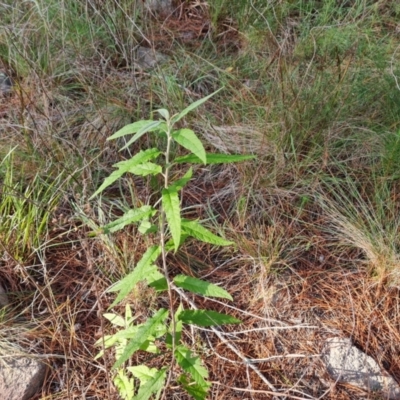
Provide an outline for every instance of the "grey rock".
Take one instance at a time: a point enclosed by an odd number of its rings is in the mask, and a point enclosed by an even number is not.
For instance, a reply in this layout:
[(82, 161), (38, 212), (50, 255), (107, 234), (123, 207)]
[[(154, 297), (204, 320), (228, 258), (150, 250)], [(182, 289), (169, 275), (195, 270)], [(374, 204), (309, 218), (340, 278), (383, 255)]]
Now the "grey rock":
[(5, 73), (1, 72), (0, 73), (0, 95), (3, 94), (7, 94), (11, 92), (13, 84), (10, 77), (8, 77)]
[(151, 69), (162, 63), (166, 62), (169, 58), (167, 56), (153, 49), (144, 47), (139, 45), (135, 52), (135, 61), (141, 68), (146, 69)]
[(380, 392), (384, 395), (386, 399), (396, 400), (400, 399), (400, 387), (395, 380), (379, 367), (373, 358), (367, 355), (357, 348), (353, 346), (350, 339), (345, 339), (336, 337), (326, 340), (325, 347), (322, 358), (331, 377), (338, 382), (349, 384), (370, 392)]
[(12, 355), (2, 352), (0, 360), (0, 398), (6, 400), (29, 400), (39, 391), (42, 386), (45, 377), (46, 369), (46, 365), (32, 358)]
[(244, 87), (255, 94), (261, 95), (265, 95), (268, 93), (267, 90), (266, 86), (260, 81), (258, 80), (254, 80), (246, 79), (243, 83)]
[(173, 11), (173, 7), (172, 0), (145, 0), (144, 3), (145, 8), (154, 13), (167, 14), (172, 12)]
[(8, 297), (6, 292), (2, 285), (0, 283), (0, 308), (8, 305), (9, 303)]

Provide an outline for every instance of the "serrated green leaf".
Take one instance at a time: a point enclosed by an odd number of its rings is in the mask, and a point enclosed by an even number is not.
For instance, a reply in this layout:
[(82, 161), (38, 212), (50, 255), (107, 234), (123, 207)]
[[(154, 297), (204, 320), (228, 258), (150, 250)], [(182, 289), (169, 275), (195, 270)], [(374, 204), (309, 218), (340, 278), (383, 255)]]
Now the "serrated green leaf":
[(165, 120), (169, 120), (170, 116), (169, 111), (166, 109), (159, 109), (155, 111), (158, 112)]
[(146, 276), (146, 280), (149, 286), (154, 288), (157, 291), (164, 291), (168, 289), (167, 281), (166, 280), (163, 274), (162, 274), (157, 270), (154, 271), (154, 272)]
[(141, 164), (157, 157), (161, 153), (157, 148), (153, 148), (141, 151), (128, 160), (122, 161), (112, 166), (118, 169), (112, 172), (109, 177), (106, 178), (103, 183), (95, 192), (90, 198), (89, 200), (93, 198), (98, 194), (117, 180), (125, 173), (135, 166)]
[[(256, 158), (256, 156), (250, 155), (233, 155), (210, 153), (206, 153), (206, 164), (223, 164), (228, 163), (239, 162), (254, 159)], [(193, 164), (204, 163), (200, 158), (193, 154), (188, 154), (190, 155), (181, 156), (174, 159), (174, 163), (195, 163)]]
[(125, 173), (126, 173), (128, 168), (126, 168), (122, 165), (117, 165), (121, 163), (119, 163), (114, 165), (114, 167), (118, 167), (118, 170), (114, 171), (106, 178), (105, 179), (103, 183), (95, 192), (89, 199), (90, 200), (92, 199), (117, 180)]
[(198, 222), (193, 220), (182, 219), (181, 225), (183, 232), (197, 239), (206, 243), (215, 244), (213, 245), (223, 246), (232, 245), (233, 243), (213, 234), (213, 233), (204, 227)]
[(159, 156), (162, 153), (156, 148), (152, 148), (142, 151), (140, 151), (136, 154), (130, 159), (116, 164), (116, 165), (123, 164), (128, 172), (132, 168), (138, 165), (142, 164)]
[(190, 396), (191, 396), (196, 400), (204, 400), (207, 398), (209, 387), (208, 383), (207, 386), (202, 386), (197, 384), (192, 381), (188, 380), (187, 375), (183, 374), (178, 378), (178, 382), (180, 383)]
[(158, 226), (153, 224), (148, 220), (143, 220), (145, 221), (142, 221), (138, 228), (138, 231), (144, 235), (146, 234), (158, 232)]
[[(134, 326), (135, 330), (131, 329), (134, 327), (131, 327), (125, 330), (118, 335), (116, 334), (111, 336), (107, 334), (104, 338), (104, 346), (106, 349), (112, 347), (120, 347), (120, 351), (116, 351), (118, 357), (122, 354), (124, 349), (126, 346), (128, 339), (131, 339), (135, 337), (140, 326)], [(149, 336), (143, 343), (140, 347), (140, 350), (155, 354), (159, 354), (159, 350), (154, 343), (155, 337)], [(103, 338), (95, 342), (96, 346), (103, 345)], [(102, 350), (95, 358), (96, 359), (104, 355)]]
[(166, 124), (161, 121), (153, 121), (148, 124), (142, 127), (120, 150), (121, 151), (127, 148), (133, 143), (146, 133), (154, 131), (159, 129), (160, 127), (161, 126)]
[(208, 372), (206, 368), (201, 364), (201, 359), (197, 356), (192, 354), (190, 349), (189, 349), (183, 345), (177, 345), (175, 351), (175, 356), (178, 363), (183, 370), (190, 375), (197, 384), (202, 387), (207, 387), (210, 385), (204, 380), (208, 378)]
[(141, 383), (144, 383), (154, 378), (154, 377), (158, 371), (156, 368), (150, 368), (145, 365), (140, 365), (136, 366), (128, 367), (126, 369), (132, 373), (132, 375), (141, 381)]
[(173, 187), (163, 189), (162, 194), (162, 203), (165, 213), (168, 224), (174, 243), (174, 248), (176, 252), (179, 248), (181, 235), (181, 224), (180, 205), (178, 193)]
[(190, 112), (198, 107), (212, 97), (221, 90), (224, 88), (221, 88), (207, 96), (194, 102), (187, 107), (178, 114), (172, 117), (172, 124), (174, 124), (177, 122)]
[(160, 351), (154, 343), (154, 338), (149, 338), (139, 349), (148, 353), (155, 354), (160, 354)]
[(134, 395), (134, 382), (132, 378), (128, 378), (124, 372), (123, 370), (119, 370), (117, 374), (114, 378), (113, 381), (118, 390), (119, 395), (120, 395), (123, 400), (132, 400)]
[(241, 323), (241, 321), (231, 316), (213, 311), (207, 310), (183, 310), (179, 315), (179, 319), (185, 323), (206, 327), (207, 326), (216, 326), (228, 324), (236, 324)]
[(110, 307), (113, 307), (126, 297), (126, 296), (134, 287), (139, 281), (143, 280), (158, 268), (153, 264), (158, 257), (161, 253), (161, 249), (160, 246), (151, 246), (144, 254), (141, 259), (138, 263), (134, 270), (125, 277), (110, 288), (109, 287), (108, 292), (120, 292)]
[(143, 234), (147, 233), (149, 229), (150, 229), (152, 225), (150, 221), (148, 220), (143, 220), (140, 225), (138, 229), (138, 231), (142, 233)]
[(134, 398), (134, 400), (148, 400), (154, 394), (162, 390), (166, 379), (167, 374), (166, 373), (167, 369), (163, 368), (155, 373), (154, 376), (143, 385), (141, 385), (138, 394)]
[(143, 121), (138, 121), (128, 125), (119, 130), (108, 138), (107, 140), (113, 140), (129, 134), (135, 134), (124, 147), (128, 146), (137, 140), (146, 133), (162, 128), (162, 127), (166, 127), (164, 122), (160, 121), (146, 120), (141, 120)]
[[(166, 244), (166, 251), (168, 252), (174, 249), (175, 247), (175, 245), (173, 239), (170, 239)], [(181, 234), (180, 243), (178, 247), (181, 247), (182, 245), (186, 240), (189, 236), (189, 235), (181, 231)]]
[(119, 340), (115, 346), (114, 345), (115, 349), (115, 358), (118, 359), (122, 354), (126, 346), (127, 342), (127, 340), (121, 340), (120, 342)]
[(118, 315), (113, 313), (106, 313), (102, 315), (104, 316), (103, 317), (110, 321), (113, 325), (117, 326), (122, 327), (124, 328), (126, 324), (125, 323), (125, 319)]
[(182, 178), (179, 179), (174, 182), (169, 186), (173, 188), (177, 191), (180, 191), (190, 180), (192, 177), (193, 173), (193, 169), (191, 168), (189, 168), (189, 169)]
[(150, 283), (149, 282), (149, 286), (156, 290), (158, 292), (162, 292), (167, 290), (168, 288), (167, 282), (165, 278), (160, 278), (159, 280), (155, 280)]
[[(174, 315), (175, 323), (175, 345), (176, 345), (180, 342), (182, 334), (183, 322), (178, 320), (178, 316), (181, 312), (183, 309), (182, 304), (180, 304)], [(167, 336), (165, 339), (165, 342), (170, 349), (172, 348), (172, 337), (173, 325), (171, 322)]]
[(188, 150), (198, 157), (205, 165), (207, 161), (206, 158), (206, 153), (203, 145), (201, 141), (191, 129), (184, 128), (176, 131), (172, 132), (172, 136), (175, 141)]
[[(135, 326), (129, 326), (128, 328), (119, 330), (113, 335), (105, 335), (103, 341), (103, 337), (95, 342), (96, 347), (104, 344), (105, 349), (115, 346), (119, 343), (125, 343), (127, 340), (135, 337), (140, 326), (140, 325)], [(102, 349), (95, 357), (95, 359), (102, 357), (104, 353)]]
[[(108, 348), (114, 345), (118, 340), (118, 339), (113, 336), (115, 335), (105, 335), (104, 338), (104, 344), (105, 348)], [(103, 345), (103, 337), (100, 339), (99, 339), (95, 342), (95, 346)], [(102, 350), (100, 353), (96, 355), (95, 359), (96, 359), (103, 355), (103, 354)]]
[(154, 163), (150, 162), (147, 162), (133, 167), (127, 172), (140, 176), (155, 175), (162, 173), (162, 167)]
[[(175, 334), (175, 344), (179, 343), (179, 342), (181, 338), (183, 324), (182, 321), (177, 321), (175, 325), (176, 329)], [(172, 349), (172, 332), (168, 332), (166, 338), (166, 344), (169, 349)]]
[(155, 315), (147, 320), (144, 324), (140, 326), (135, 337), (129, 341), (127, 345), (124, 350), (123, 354), (118, 358), (113, 367), (115, 369), (119, 368), (122, 364), (126, 361), (148, 340), (149, 336), (153, 335), (157, 330), (159, 325), (163, 325), (168, 315), (168, 310), (161, 308)]
[[(113, 347), (116, 342), (120, 342), (122, 343), (127, 340), (133, 338), (137, 335), (138, 331), (144, 324), (137, 325), (133, 325), (129, 326), (125, 329), (121, 329), (112, 335), (104, 335), (104, 342), (105, 348)], [(164, 335), (167, 331), (167, 327), (161, 325), (157, 327), (157, 328), (153, 336), (149, 336), (146, 341), (140, 348), (142, 350), (148, 351), (149, 344), (155, 340), (155, 338), (158, 338)], [(95, 342), (96, 347), (103, 344), (103, 337)]]
[(140, 120), (142, 121), (137, 121), (131, 124), (129, 124), (125, 126), (119, 130), (109, 137), (108, 136), (107, 140), (113, 140), (118, 138), (129, 134), (133, 134), (139, 131), (150, 124), (154, 122), (155, 121), (149, 120)]
[(129, 304), (126, 304), (125, 307), (125, 320), (127, 324), (129, 324), (135, 319), (133, 318), (132, 317), (132, 310)]
[(111, 337), (115, 338), (120, 341), (124, 339), (130, 339), (136, 336), (138, 330), (142, 324), (138, 325), (136, 325), (130, 326), (125, 329), (122, 329), (118, 331), (113, 335)]
[(130, 223), (141, 221), (152, 216), (156, 214), (157, 211), (149, 205), (146, 205), (139, 208), (128, 210), (123, 216), (108, 224), (103, 227), (103, 232), (106, 234), (115, 232), (122, 229), (127, 225), (132, 224)]
[(232, 301), (233, 299), (229, 293), (224, 289), (220, 287), (209, 282), (204, 281), (197, 278), (192, 277), (184, 275), (178, 275), (173, 279), (176, 286), (177, 286), (194, 293), (200, 294), (204, 296), (213, 297), (223, 298), (228, 299)]

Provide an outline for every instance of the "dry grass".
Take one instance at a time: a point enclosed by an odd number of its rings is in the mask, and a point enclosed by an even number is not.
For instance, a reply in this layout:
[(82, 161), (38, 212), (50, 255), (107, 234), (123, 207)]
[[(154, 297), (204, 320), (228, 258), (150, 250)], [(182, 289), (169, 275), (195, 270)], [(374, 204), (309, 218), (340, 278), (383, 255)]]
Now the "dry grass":
[[(130, 154), (118, 153), (118, 145), (105, 141), (108, 136), (130, 121), (147, 118), (152, 110), (164, 105), (174, 111), (223, 85), (226, 89), (200, 111), (186, 120), (199, 133), (210, 150), (257, 154), (258, 161), (231, 166), (199, 167), (182, 195), (186, 216), (206, 220), (210, 228), (236, 242), (233, 248), (221, 250), (193, 243), (169, 258), (171, 271), (205, 278), (226, 288), (234, 298), (234, 304), (196, 299), (196, 306), (228, 312), (244, 322), (239, 326), (223, 328), (218, 334), (202, 328), (185, 331), (186, 344), (202, 355), (213, 383), (209, 399), (382, 399), (331, 380), (320, 358), (326, 338), (337, 335), (350, 338), (400, 383), (400, 334), (398, 214), (399, 206), (398, 168), (399, 142), (395, 132), (399, 127), (398, 89), (393, 82), (395, 76), (398, 6), (384, 1), (373, 7), (358, 1), (351, 5), (334, 8), (311, 2), (297, 8), (279, 0), (270, 5), (256, 0), (224, 6), (223, 2), (176, 2), (176, 11), (167, 17), (151, 16), (122, 2), (86, 1), (86, 9), (60, 10), (65, 29), (59, 38), (45, 22), (55, 6), (52, 2), (18, 3), (11, 18), (7, 2), (0, 5), (8, 19), (0, 36), (0, 65), (12, 75), (17, 84), (12, 95), (0, 98), (0, 159), (15, 147), (12, 168), (18, 197), (39, 176), (46, 182), (53, 181), (56, 206), (52, 207), (39, 245), (28, 241), (23, 251), (0, 235), (0, 276), (12, 303), (0, 316), (0, 345), (21, 348), (49, 364), (46, 381), (37, 399), (118, 399), (112, 380), (113, 353), (95, 361), (95, 342), (112, 329), (102, 316), (114, 299), (105, 290), (129, 271), (148, 246), (132, 227), (116, 236), (89, 238), (89, 232), (106, 223), (131, 204), (151, 201), (152, 188), (149, 182), (130, 177), (107, 191), (101, 200), (87, 201), (114, 163)], [(168, 301), (142, 285), (127, 298), (138, 320), (144, 320), (158, 307)], [(133, 48), (139, 45), (161, 50), (170, 56), (168, 63), (148, 72), (134, 65)], [(186, 399), (174, 382), (168, 390), (169, 399)], [(137, 148), (152, 145), (148, 138), (142, 138)], [(257, 374), (238, 354), (249, 360), (262, 375)], [(1, 184), (8, 169), (0, 163)], [(14, 36), (17, 28), (32, 35)], [(160, 357), (153, 360), (154, 365), (166, 362)], [(113, 310), (123, 314), (124, 303)], [(4, 190), (0, 189), (0, 200), (4, 201)]]

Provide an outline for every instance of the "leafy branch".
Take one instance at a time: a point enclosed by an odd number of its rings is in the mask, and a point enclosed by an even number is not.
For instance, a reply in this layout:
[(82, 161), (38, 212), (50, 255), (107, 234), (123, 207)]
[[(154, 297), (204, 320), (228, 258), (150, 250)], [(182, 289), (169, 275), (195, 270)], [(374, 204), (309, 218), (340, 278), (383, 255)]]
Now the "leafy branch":
[[(109, 140), (117, 139), (127, 135), (133, 135), (122, 149), (131, 145), (146, 133), (166, 137), (165, 150), (152, 148), (139, 152), (128, 160), (114, 164), (115, 169), (104, 181), (91, 198), (99, 194), (127, 173), (139, 176), (162, 176), (163, 186), (159, 193), (159, 197), (153, 206), (149, 205), (130, 209), (121, 217), (102, 227), (102, 233), (111, 234), (131, 224), (139, 224), (138, 231), (142, 234), (156, 233), (158, 243), (148, 248), (132, 271), (108, 290), (117, 294), (111, 308), (126, 298), (138, 282), (144, 281), (160, 293), (167, 291), (169, 304), (167, 309), (161, 308), (143, 323), (136, 324), (132, 316), (130, 306), (126, 305), (125, 318), (111, 312), (103, 315), (120, 330), (104, 338), (104, 347), (115, 349), (114, 382), (123, 400), (158, 398), (165, 398), (167, 390), (173, 380), (179, 383), (195, 400), (205, 400), (209, 389), (208, 373), (199, 356), (193, 354), (191, 349), (185, 346), (181, 339), (182, 330), (185, 325), (192, 325), (213, 327), (221, 325), (241, 323), (237, 318), (214, 311), (198, 309), (186, 296), (184, 291), (208, 297), (222, 298), (232, 301), (232, 297), (225, 289), (206, 281), (181, 274), (174, 277), (170, 276), (167, 259), (168, 253), (178, 251), (187, 238), (191, 237), (200, 241), (220, 246), (227, 246), (233, 243), (214, 234), (202, 225), (199, 221), (182, 218), (180, 192), (190, 180), (194, 171), (190, 166), (181, 177), (171, 181), (171, 171), (179, 164), (205, 164), (227, 163), (248, 160), (254, 156), (242, 155), (208, 154), (200, 140), (192, 130), (187, 128), (175, 129), (175, 124), (191, 111), (198, 107), (217, 92), (193, 103), (176, 115), (170, 116), (169, 110), (163, 109), (156, 110), (162, 119), (158, 121), (149, 120), (139, 121), (126, 126), (111, 136)], [(144, 364), (135, 366), (126, 366), (126, 362), (138, 351), (144, 351), (150, 354), (159, 354), (166, 351), (170, 353), (168, 365), (158, 369), (149, 367)], [(171, 151), (173, 142), (190, 152), (188, 155), (174, 158)], [(179, 295), (180, 305), (175, 307), (174, 295)], [(176, 366), (180, 367), (183, 372), (179, 376), (175, 376)], [(183, 310), (182, 299), (192, 308)], [(160, 259), (161, 269), (156, 266)], [(97, 357), (105, 355), (101, 351)]]

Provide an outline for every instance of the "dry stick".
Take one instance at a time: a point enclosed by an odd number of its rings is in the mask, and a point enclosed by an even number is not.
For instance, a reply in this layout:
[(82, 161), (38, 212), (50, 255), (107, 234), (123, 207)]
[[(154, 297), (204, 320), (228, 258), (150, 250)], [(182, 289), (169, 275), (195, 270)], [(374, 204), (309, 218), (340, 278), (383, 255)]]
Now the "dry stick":
[(250, 389), (241, 388), (237, 387), (233, 387), (222, 384), (219, 382), (212, 382), (215, 384), (228, 388), (238, 391), (245, 392), (249, 392), (259, 394), (268, 394), (281, 397), (286, 396), (290, 396), (290, 398), (297, 400), (311, 400), (314, 398), (310, 397), (298, 397), (293, 395), (289, 395), (282, 393), (278, 393), (269, 391)]
[[(280, 327), (276, 327), (270, 326), (258, 328), (254, 328), (246, 330), (239, 331), (225, 332), (221, 332), (221, 334), (228, 336), (235, 336), (241, 334), (251, 333), (255, 332), (259, 332), (275, 330), (283, 330), (304, 329), (319, 329), (319, 327), (317, 326), (309, 325), (311, 326), (299, 324), (301, 325), (296, 325)], [(210, 329), (202, 328), (197, 328), (199, 329), (206, 332), (210, 331)]]
[(390, 67), (390, 73), (394, 80), (396, 84), (397, 89), (400, 90), (400, 84), (399, 86), (398, 75), (397, 77), (395, 73), (393, 67), (396, 54), (400, 48), (400, 44), (399, 46), (397, 46), (393, 53), (392, 58), (391, 56)]
[[(275, 392), (276, 392), (276, 388), (270, 383), (256, 366), (252, 364), (252, 361), (248, 359), (234, 346), (228, 341), (224, 337), (215, 327), (211, 327), (212, 332), (231, 350), (240, 358), (245, 365), (252, 369), (269, 388)], [(186, 294), (173, 284), (172, 283), (172, 288), (194, 309), (198, 311), (198, 307), (190, 300)]]
[(238, 308), (234, 306), (232, 306), (216, 299), (208, 299), (210, 300), (233, 310), (238, 311), (243, 314), (260, 320), (265, 322), (269, 322), (276, 323), (287, 326), (289, 328), (291, 328), (295, 326), (289, 324), (289, 323), (275, 319), (270, 318), (266, 318)]
[[(276, 391), (276, 389), (253, 363), (254, 361), (247, 358), (234, 346), (228, 341), (224, 338), (224, 334), (213, 327), (211, 327), (211, 331), (229, 348), (239, 357), (246, 366), (248, 368), (252, 369), (260, 378), (272, 391), (261, 391), (250, 389), (243, 389), (233, 388), (243, 391), (251, 391), (255, 393), (262, 393), (271, 394), (275, 396), (284, 397), (289, 397), (294, 399), (303, 400), (308, 400), (312, 398), (299, 397), (286, 393), (281, 393)], [(193, 309), (198, 310), (198, 308), (188, 297), (181, 289), (172, 284), (172, 288), (183, 298), (188, 302)], [(269, 360), (275, 357), (271, 357), (265, 360)], [(296, 354), (290, 356), (300, 356)], [(255, 360), (259, 362), (264, 360)], [(305, 328), (309, 328), (308, 326), (304, 326)]]
[[(219, 354), (214, 348), (212, 343), (208, 336), (207, 338), (208, 342), (215, 355), (221, 359), (228, 362), (238, 364), (242, 364), (241, 362), (237, 362), (230, 359)], [(289, 355), (285, 356), (273, 356), (269, 358), (265, 359), (252, 359), (250, 363), (265, 362), (269, 361), (277, 358), (286, 358), (286, 357), (290, 358), (294, 355)], [(278, 396), (284, 396), (296, 399), (309, 400), (316, 399), (310, 395), (309, 399), (300, 398), (292, 394), (284, 393), (274, 393)], [(259, 390), (253, 389), (245, 389), (243, 388), (239, 390), (246, 391), (254, 391), (254, 393), (264, 393), (272, 394), (273, 392)], [(227, 387), (236, 390), (237, 388), (225, 385), (218, 382), (213, 382)], [(249, 374), (249, 370), (248, 372), (249, 363), (246, 366), (246, 371), (247, 377)], [(292, 385), (290, 391), (296, 391)], [(298, 355), (304, 358), (308, 356)], [(319, 357), (318, 355), (309, 357)], [(299, 392), (304, 395), (306, 394)], [(320, 400), (320, 398), (316, 400)], [(248, 379), (249, 380), (249, 376)]]

